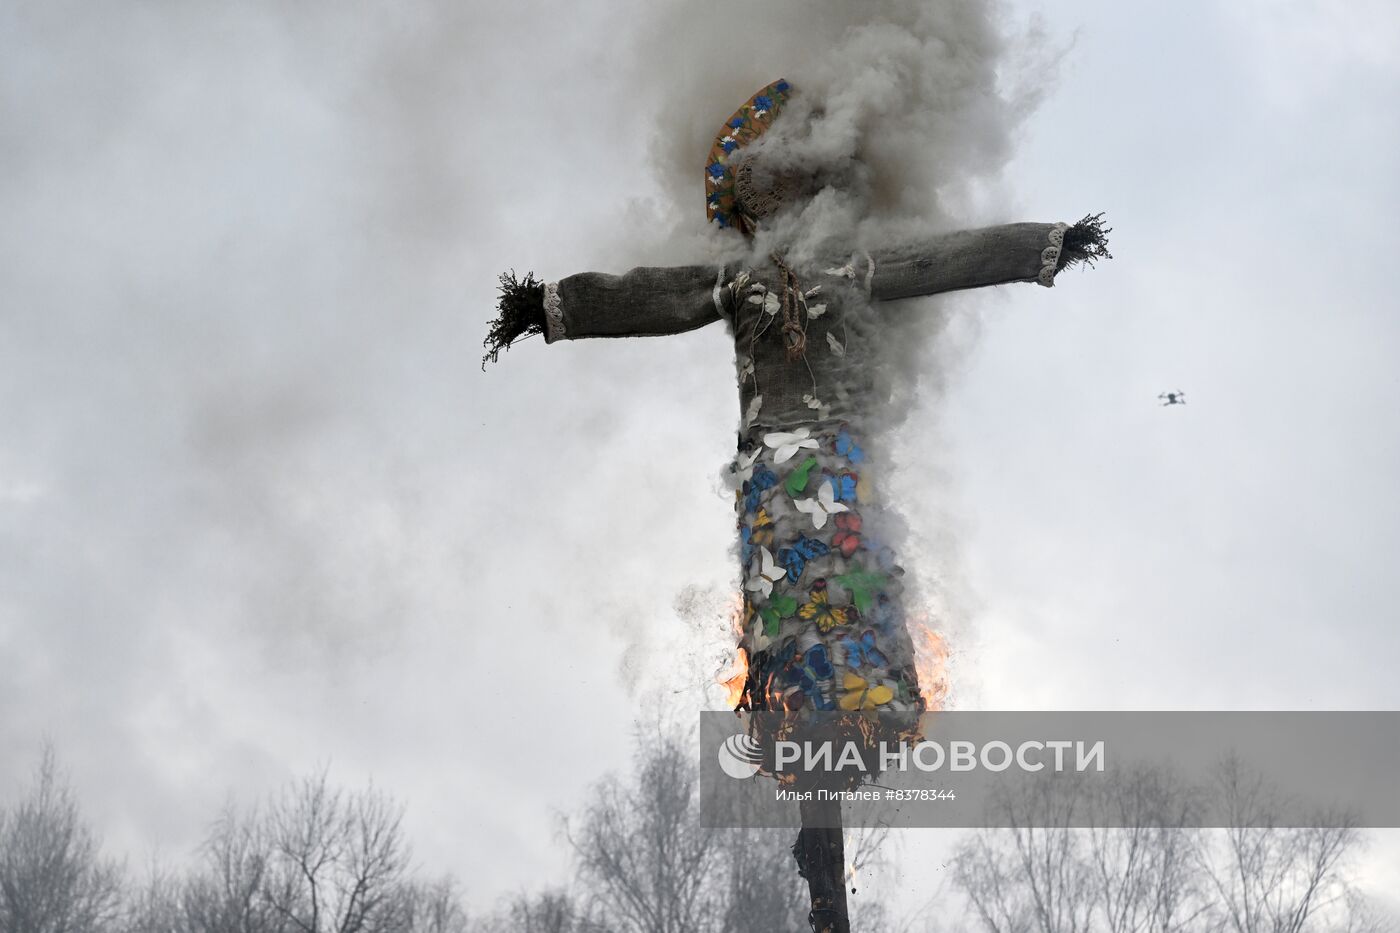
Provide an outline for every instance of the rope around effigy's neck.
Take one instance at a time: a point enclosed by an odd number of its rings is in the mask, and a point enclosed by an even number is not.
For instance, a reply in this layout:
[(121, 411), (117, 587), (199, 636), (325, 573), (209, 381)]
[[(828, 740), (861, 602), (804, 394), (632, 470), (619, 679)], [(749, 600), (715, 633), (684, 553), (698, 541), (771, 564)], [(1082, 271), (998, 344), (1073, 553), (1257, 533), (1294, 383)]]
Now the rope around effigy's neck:
[(789, 361), (794, 362), (805, 357), (806, 342), (805, 323), (801, 318), (799, 310), (800, 287), (796, 276), (790, 269), (781, 255), (775, 252), (769, 255), (781, 273), (783, 278), (782, 310), (784, 323), (782, 330), (786, 347), (786, 354)]

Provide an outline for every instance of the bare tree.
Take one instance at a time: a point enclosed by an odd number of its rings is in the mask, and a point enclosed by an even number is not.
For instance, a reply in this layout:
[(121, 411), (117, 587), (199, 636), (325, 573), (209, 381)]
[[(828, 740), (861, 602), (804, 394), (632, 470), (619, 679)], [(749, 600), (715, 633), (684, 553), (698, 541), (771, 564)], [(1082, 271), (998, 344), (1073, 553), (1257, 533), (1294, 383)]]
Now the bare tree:
[(58, 771), (53, 748), (45, 745), (30, 794), (11, 809), (0, 812), (0, 933), (96, 933), (114, 927), (121, 896), (121, 872), (117, 866), (101, 857), (97, 837), (83, 821), (73, 791)]
[(959, 849), (954, 874), (982, 925), (993, 933), (1079, 933), (1090, 929), (1094, 887), (1086, 833), (1066, 828), (1074, 824), (1076, 809), (1084, 805), (1079, 784), (1064, 776), (1051, 781), (1036, 781), (997, 801), (1009, 820), (1010, 828), (977, 832)]
[(447, 877), (432, 883), (410, 885), (403, 894), (402, 933), (471, 933), (468, 918), (454, 883)]
[(1334, 928), (1334, 933), (1397, 933), (1400, 929), (1400, 915), (1393, 908), (1387, 911), (1359, 892), (1352, 890), (1347, 895), (1345, 908), (1340, 921)]
[(183, 917), (193, 933), (287, 933), (291, 928), (290, 921), (276, 909), (268, 895), (275, 858), (268, 829), (256, 810), (243, 817), (230, 805), (215, 824), (203, 848), (203, 869), (186, 881), (180, 896)]
[[(324, 772), (290, 787), (269, 806), (241, 813), (229, 806), (215, 823), (193, 870), (183, 878), (154, 866), (145, 879), (124, 890), (121, 871), (99, 856), (97, 839), (82, 821), (72, 791), (60, 778), (52, 749), (45, 748), (31, 793), (11, 809), (0, 811), (0, 933), (471, 933), (456, 887), (447, 879), (424, 884), (413, 876), (401, 827), (402, 809), (374, 789), (349, 794), (331, 786)], [(559, 933), (583, 933), (591, 927), (559, 927)]]
[(324, 771), (287, 791), (268, 811), (265, 833), (271, 855), (264, 896), (272, 908), (296, 933), (373, 933), (395, 930), (402, 924), (408, 855), (401, 829), (402, 809), (373, 789), (348, 796), (330, 785)]
[(188, 929), (182, 907), (181, 889), (182, 883), (178, 877), (158, 865), (153, 864), (144, 882), (128, 886), (125, 908), (120, 926), (121, 933), (185, 933)]
[[(749, 933), (756, 930), (810, 933), (805, 918), (809, 908), (807, 885), (791, 871), (793, 833), (789, 830), (759, 829), (734, 829), (717, 832), (714, 839), (717, 850), (717, 869), (711, 897), (722, 911), (721, 933)], [(880, 865), (886, 854), (887, 828), (846, 828), (847, 879), (866, 868)], [(884, 905), (869, 899), (852, 900), (849, 907), (852, 929), (889, 931), (895, 927)]]
[[(997, 802), (1013, 828), (981, 831), (967, 841), (957, 855), (955, 876), (981, 926), (992, 933), (1187, 933), (1307, 933), (1312, 930), (1375, 930), (1381, 927), (1347, 881), (1346, 865), (1361, 841), (1356, 828), (1330, 816), (1309, 820), (1320, 828), (1279, 826), (1282, 803), (1262, 779), (1247, 775), (1236, 761), (1225, 763), (1216, 788), (1193, 789), (1164, 770), (1142, 769), (1091, 789), (1078, 780), (1061, 777), (1037, 781)], [(1190, 829), (1210, 793), (1229, 827), (1220, 831)]]
[[(793, 833), (789, 830), (753, 829), (708, 829), (700, 823), (695, 753), (686, 736), (674, 728), (661, 725), (639, 737), (636, 767), (631, 781), (610, 779), (601, 784), (579, 821), (566, 829), (576, 855), (576, 889), (590, 913), (589, 922), (611, 933), (809, 933), (806, 883), (793, 871)], [(879, 862), (886, 829), (847, 831), (847, 875)], [(857, 904), (854, 916), (863, 929), (893, 929), (882, 906), (870, 900)]]
[(268, 806), (242, 815), (230, 807), (216, 824), (204, 848), (204, 868), (186, 882), (180, 897), (185, 920), (194, 933), (416, 933), (420, 930), (442, 933), (464, 924), (452, 913), (455, 896), (448, 888), (417, 885), (409, 872), (409, 856), (401, 827), (402, 809), (374, 789), (348, 794), (332, 786), (324, 771), (292, 786)]
[(720, 929), (725, 933), (746, 933), (751, 930), (792, 930), (808, 910), (807, 890), (802, 880), (791, 868), (792, 833), (788, 830), (755, 829), (743, 830), (724, 830), (714, 837), (721, 854), (719, 884), (723, 886), (723, 913)]
[(494, 926), (487, 928), (494, 933), (601, 933), (609, 928), (597, 923), (574, 900), (569, 894), (557, 889), (532, 896), (520, 896), (513, 901), (505, 912), (505, 916), (497, 920)]
[(1358, 829), (1345, 820), (1330, 818), (1313, 819), (1314, 826), (1298, 827), (1281, 825), (1285, 802), (1260, 776), (1248, 773), (1236, 759), (1224, 762), (1218, 772), (1217, 788), (1230, 828), (1203, 838), (1198, 847), (1199, 861), (1215, 892), (1224, 916), (1224, 928), (1235, 933), (1302, 933), (1325, 924), (1328, 928), (1350, 924), (1348, 916), (1356, 902), (1344, 869), (1350, 856), (1358, 849), (1361, 839)]
[(1095, 811), (1111, 818), (1113, 827), (1094, 826), (1086, 831), (1095, 907), (1101, 927), (1111, 933), (1169, 933), (1208, 926), (1213, 904), (1209, 893), (1195, 868), (1195, 842), (1193, 833), (1182, 828), (1192, 822), (1201, 805), (1198, 793), (1164, 769), (1142, 767), (1113, 779), (1095, 790)]
[(601, 784), (576, 833), (571, 835), (581, 879), (616, 933), (703, 933), (718, 929), (722, 913), (710, 897), (719, 855), (715, 831), (701, 827), (695, 813), (696, 779), (694, 756), (680, 740), (659, 730), (644, 747), (635, 779), (628, 786), (612, 778)]

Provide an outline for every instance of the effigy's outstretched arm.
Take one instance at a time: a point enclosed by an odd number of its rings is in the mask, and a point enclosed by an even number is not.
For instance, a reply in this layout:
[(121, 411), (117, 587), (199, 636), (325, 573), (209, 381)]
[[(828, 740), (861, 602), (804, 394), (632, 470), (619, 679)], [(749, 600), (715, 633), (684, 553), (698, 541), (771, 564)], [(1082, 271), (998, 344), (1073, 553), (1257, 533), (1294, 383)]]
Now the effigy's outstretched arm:
[(877, 299), (890, 300), (1016, 282), (1035, 282), (1050, 288), (1058, 271), (1069, 266), (1110, 258), (1106, 236), (1112, 230), (1102, 224), (1102, 214), (1087, 216), (1076, 224), (1016, 223), (939, 235), (913, 249), (874, 255), (871, 273), (871, 296)]
[(658, 336), (687, 332), (720, 319), (726, 289), (722, 289), (722, 267), (697, 265), (673, 267), (639, 267), (621, 275), (581, 273), (552, 282), (537, 281), (531, 273), (521, 280), (512, 273), (501, 275), (500, 314), (492, 324), (485, 342), (488, 353), (483, 361), (495, 361), (500, 351), (522, 337), (543, 333), (546, 342), (589, 337)]

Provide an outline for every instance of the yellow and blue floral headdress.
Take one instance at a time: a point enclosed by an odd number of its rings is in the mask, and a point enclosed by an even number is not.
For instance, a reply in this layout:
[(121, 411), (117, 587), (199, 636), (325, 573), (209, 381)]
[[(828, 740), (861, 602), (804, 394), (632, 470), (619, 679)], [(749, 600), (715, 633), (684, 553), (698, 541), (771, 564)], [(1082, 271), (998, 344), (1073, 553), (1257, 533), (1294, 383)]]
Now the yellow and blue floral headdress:
[(757, 139), (768, 130), (777, 114), (786, 102), (793, 88), (786, 80), (779, 79), (759, 91), (734, 113), (720, 129), (706, 162), (707, 217), (723, 228), (737, 226), (744, 229), (737, 202), (734, 167), (730, 162), (732, 154)]

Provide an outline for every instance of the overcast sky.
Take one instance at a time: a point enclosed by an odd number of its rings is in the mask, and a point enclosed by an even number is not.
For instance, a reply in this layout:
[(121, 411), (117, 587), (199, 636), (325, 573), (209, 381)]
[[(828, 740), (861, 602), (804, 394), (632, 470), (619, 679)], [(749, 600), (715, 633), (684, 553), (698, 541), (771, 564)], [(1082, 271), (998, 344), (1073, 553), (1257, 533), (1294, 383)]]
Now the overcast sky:
[[(694, 172), (691, 230), (674, 226), (677, 181), (657, 127), (700, 139), (752, 90), (804, 62), (739, 54), (782, 25), (699, 2), (676, 12), (640, 2), (591, 11), (549, 3), (318, 5), (0, 0), (0, 800), (18, 792), (49, 736), (113, 853), (184, 857), (226, 799), (249, 801), (323, 763), (346, 785), (370, 779), (403, 800), (420, 862), (460, 876), (474, 905), (567, 872), (552, 815), (574, 809), (604, 772), (625, 768), (635, 721), (721, 702), (710, 681), (730, 650), (723, 606), (737, 585), (731, 505), (720, 481), (738, 418), (730, 342), (720, 326), (665, 340), (522, 343), (486, 374), (477, 365), (499, 271), (619, 271), (700, 234), (700, 172)], [(1116, 259), (1047, 290), (1026, 286), (961, 296), (929, 311), (951, 315), (938, 360), (899, 441), (900, 493), (916, 539), (904, 563), (932, 569), (955, 657), (954, 704), (964, 708), (1394, 709), (1399, 707), (1400, 332), (1392, 281), (1400, 243), (1400, 14), (1386, 0), (1124, 4), (1105, 1), (1006, 7), (1007, 72), (1042, 67), (1048, 97), (1019, 128), (988, 219), (1069, 220), (1107, 210)], [(1385, 839), (1375, 865), (1400, 864), (1400, 844)], [(1163, 410), (1156, 394), (1180, 388), (1190, 404)], [(712, 113), (681, 89), (710, 85)]]

